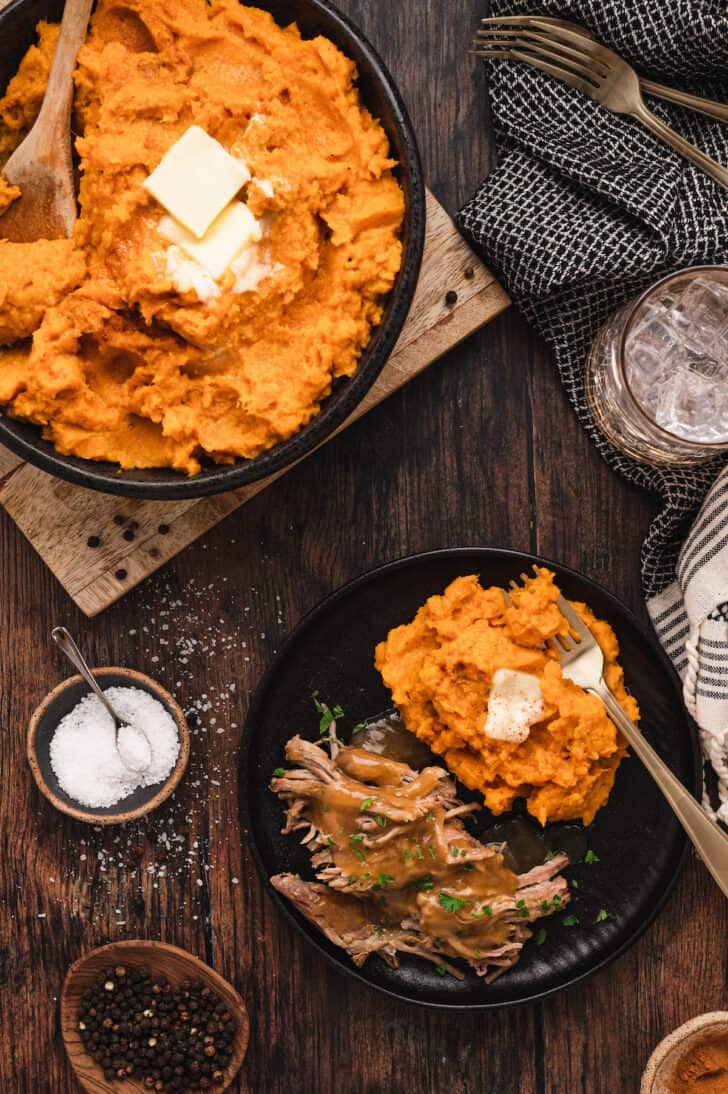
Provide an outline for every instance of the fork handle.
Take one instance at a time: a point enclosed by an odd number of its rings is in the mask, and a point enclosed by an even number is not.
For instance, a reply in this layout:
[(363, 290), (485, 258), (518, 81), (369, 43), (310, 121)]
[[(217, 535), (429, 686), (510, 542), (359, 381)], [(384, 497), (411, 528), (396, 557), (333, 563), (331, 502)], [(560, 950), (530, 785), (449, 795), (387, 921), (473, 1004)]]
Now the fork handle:
[(603, 681), (599, 689), (591, 689), (604, 703), (610, 717), (622, 732), (632, 749), (642, 762), (655, 781), (698, 852), (703, 862), (724, 894), (728, 897), (728, 837), (714, 820), (709, 817), (700, 804), (676, 777), (624, 712)]
[(640, 86), (643, 93), (668, 101), (722, 121), (728, 123), (728, 105), (675, 89), (640, 77)]
[(728, 189), (728, 170), (709, 156), (701, 151), (653, 114), (643, 103), (633, 108), (630, 113), (677, 152), (700, 168), (707, 174), (726, 189)]

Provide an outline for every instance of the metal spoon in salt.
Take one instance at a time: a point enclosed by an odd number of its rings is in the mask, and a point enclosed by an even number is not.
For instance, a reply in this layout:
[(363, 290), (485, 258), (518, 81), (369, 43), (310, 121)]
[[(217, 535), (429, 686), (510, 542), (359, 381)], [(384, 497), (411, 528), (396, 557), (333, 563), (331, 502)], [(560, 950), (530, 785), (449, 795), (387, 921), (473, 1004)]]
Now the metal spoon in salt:
[(85, 681), (103, 705), (113, 720), (115, 729), (117, 751), (124, 765), (132, 771), (141, 772), (151, 765), (151, 749), (146, 735), (139, 729), (124, 721), (113, 708), (91, 672), (77, 645), (65, 627), (59, 626), (53, 629), (52, 638), (58, 646), (82, 675)]

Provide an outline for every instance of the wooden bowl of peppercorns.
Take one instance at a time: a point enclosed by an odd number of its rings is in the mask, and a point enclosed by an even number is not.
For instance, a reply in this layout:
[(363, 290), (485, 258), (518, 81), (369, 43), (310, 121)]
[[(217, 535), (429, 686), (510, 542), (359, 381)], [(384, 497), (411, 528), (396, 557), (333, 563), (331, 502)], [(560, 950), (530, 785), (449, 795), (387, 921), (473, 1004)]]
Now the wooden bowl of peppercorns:
[(203, 1091), (223, 1091), (232, 1083), (242, 1064), (248, 1044), (249, 1024), (245, 1004), (233, 987), (209, 966), (182, 949), (159, 942), (139, 940), (112, 943), (91, 951), (73, 964), (66, 977), (61, 994), (61, 1028), (66, 1050), (80, 1087), (91, 1094), (148, 1094), (149, 1090), (166, 1094), (196, 1094)]

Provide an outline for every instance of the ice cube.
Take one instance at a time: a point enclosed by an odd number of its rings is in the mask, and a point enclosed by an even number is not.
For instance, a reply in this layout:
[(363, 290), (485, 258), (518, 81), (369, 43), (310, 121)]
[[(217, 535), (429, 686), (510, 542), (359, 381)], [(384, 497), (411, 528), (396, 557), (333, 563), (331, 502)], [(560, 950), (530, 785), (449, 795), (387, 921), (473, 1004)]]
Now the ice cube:
[(681, 348), (662, 318), (652, 317), (642, 319), (629, 336), (625, 348), (625, 369), (628, 382), (635, 399), (649, 411), (655, 411), (658, 389), (663, 382), (670, 377), (682, 358)]
[(705, 348), (728, 328), (728, 284), (699, 276), (692, 280), (669, 313), (670, 319), (677, 325), (688, 325), (692, 333), (690, 339), (696, 346)]
[(656, 423), (667, 431), (687, 440), (709, 443), (724, 439), (722, 431), (723, 401), (723, 385), (694, 371), (685, 360), (660, 387), (655, 414)]
[(673, 345), (676, 340), (676, 331), (667, 319), (668, 313), (650, 307), (645, 309), (638, 314), (627, 338), (625, 348), (628, 353), (634, 353), (637, 347), (643, 348), (652, 353), (659, 354)]
[(686, 363), (689, 370), (697, 376), (707, 379), (717, 386), (722, 387), (728, 392), (728, 357), (724, 360), (717, 360), (713, 355), (697, 352), (686, 346)]

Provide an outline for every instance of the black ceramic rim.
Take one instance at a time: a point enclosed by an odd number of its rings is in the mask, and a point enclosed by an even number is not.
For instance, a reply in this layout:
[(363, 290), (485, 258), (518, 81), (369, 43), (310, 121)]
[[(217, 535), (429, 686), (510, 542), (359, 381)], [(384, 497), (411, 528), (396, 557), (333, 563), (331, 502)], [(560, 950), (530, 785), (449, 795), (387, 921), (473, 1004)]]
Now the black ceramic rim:
[[(104, 493), (143, 499), (169, 500), (198, 498), (232, 490), (268, 476), (305, 457), (326, 440), (353, 411), (381, 373), (406, 320), (418, 280), (425, 238), (425, 185), (418, 149), (406, 106), (386, 66), (370, 42), (356, 26), (327, 0), (304, 0), (312, 20), (321, 24), (318, 32), (335, 37), (338, 47), (357, 62), (360, 83), (370, 81), (376, 84), (388, 108), (390, 125), (389, 138), (394, 146), (392, 129), (396, 132), (400, 179), (407, 199), (402, 235), (404, 249), (401, 269), (386, 302), (384, 316), (361, 355), (357, 372), (352, 378), (340, 381), (338, 387), (325, 399), (317, 416), (297, 433), (256, 458), (202, 470), (198, 475), (189, 477), (173, 470), (121, 471), (116, 463), (86, 460), (58, 453), (50, 442), (42, 440), (39, 427), (12, 419), (0, 412), (0, 441), (20, 457), (54, 476)], [(14, 0), (0, 14), (0, 36), (6, 36), (28, 0)], [(249, 0), (277, 15), (291, 5), (284, 0)]]
[[(279, 669), (303, 634), (334, 606), (362, 586), (414, 565), (440, 559), (458, 561), (493, 559), (513, 562), (519, 571), (535, 564), (554, 569), (561, 574), (590, 586), (609, 601), (617, 612), (633, 626), (651, 652), (660, 662), (677, 689), (680, 684), (672, 664), (650, 629), (625, 605), (602, 585), (567, 566), (533, 555), (509, 549), (472, 547), (438, 549), (402, 557), (363, 574), (337, 589), (302, 617), (260, 679), (253, 695), (245, 724), (240, 759), (239, 796), (242, 827), (258, 871), (268, 893), (286, 920), (332, 967), (367, 987), (402, 1002), (438, 1010), (463, 1011), (493, 1010), (524, 1005), (543, 999), (567, 989), (605, 968), (624, 954), (642, 936), (664, 907), (684, 867), (691, 846), (686, 834), (682, 834), (682, 847), (671, 875), (653, 901), (650, 911), (614, 951), (562, 984), (516, 1000), (501, 1002), (451, 1003), (417, 999), (374, 982), (361, 973), (342, 950), (332, 953), (322, 944), (317, 929), (295, 914), (290, 904), (273, 886), (255, 838), (249, 807), (248, 785), (251, 771), (251, 746), (254, 726), (269, 689), (274, 683)], [(700, 796), (702, 764), (696, 728), (686, 715), (682, 718), (689, 733), (695, 779), (688, 788), (694, 796)]]

